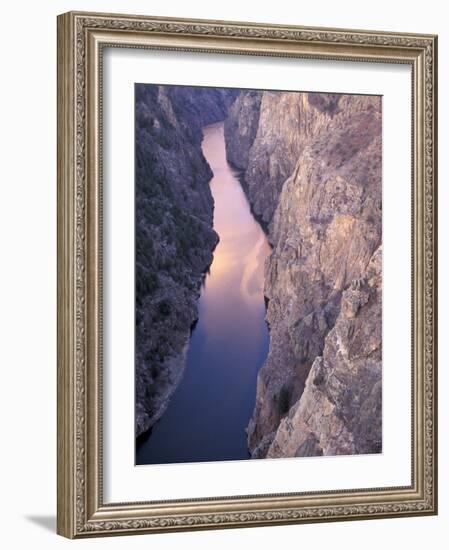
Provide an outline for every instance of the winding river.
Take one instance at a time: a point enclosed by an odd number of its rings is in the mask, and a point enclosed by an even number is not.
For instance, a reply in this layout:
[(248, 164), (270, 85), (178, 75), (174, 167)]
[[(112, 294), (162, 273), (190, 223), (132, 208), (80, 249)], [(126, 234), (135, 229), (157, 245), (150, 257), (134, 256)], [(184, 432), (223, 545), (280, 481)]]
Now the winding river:
[(136, 464), (149, 464), (248, 459), (246, 428), (254, 408), (257, 374), (268, 353), (269, 336), (265, 318), (265, 306), (263, 293), (264, 263), (270, 252), (270, 246), (262, 229), (251, 213), (248, 201), (236, 175), (226, 161), (223, 122), (204, 127), (203, 152), (214, 174), (210, 184), (215, 203), (214, 216), (214, 228), (220, 237), (209, 272), (206, 276), (199, 301), (199, 319), (191, 335), (184, 377), (175, 392), (164, 415), (153, 428), (149, 437), (138, 445), (136, 453)]

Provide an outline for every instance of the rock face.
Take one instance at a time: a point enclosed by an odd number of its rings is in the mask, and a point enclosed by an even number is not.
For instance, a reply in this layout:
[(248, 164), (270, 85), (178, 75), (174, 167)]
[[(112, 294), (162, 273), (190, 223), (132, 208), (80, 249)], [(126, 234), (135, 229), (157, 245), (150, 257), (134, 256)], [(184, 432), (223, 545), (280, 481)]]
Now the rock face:
[(290, 410), (287, 416), (282, 419), (267, 453), (268, 458), (283, 457), (373, 453), (382, 452), (382, 339), (382, 291), (381, 282), (382, 272), (381, 247), (374, 254), (362, 278), (354, 281), (343, 293), (340, 313), (333, 328), (326, 337), (323, 355), (317, 357), (313, 363), (301, 398)]
[(239, 95), (229, 110), (229, 114), (225, 121), (224, 130), (225, 135), (226, 155), (228, 162), (237, 169), (244, 172), (247, 169), (249, 161), (249, 151), (256, 137), (259, 124), (260, 107), (262, 96), (262, 92), (258, 91), (243, 91)]
[(315, 94), (249, 91), (243, 91), (232, 106), (225, 124), (226, 149), (228, 162), (243, 172), (243, 180), (254, 211), (257, 217), (266, 224), (270, 222), (275, 211), (284, 182), (291, 175), (303, 148), (314, 134), (328, 124), (331, 117), (335, 113), (340, 96), (333, 94)]
[[(248, 444), (253, 457), (283, 456), (283, 448), (288, 449), (284, 439), (277, 435), (281, 420), (298, 411), (307, 417), (306, 407), (301, 405), (312, 364), (323, 353), (326, 337), (340, 315), (342, 296), (352, 283), (360, 279), (381, 242), (381, 100), (377, 97), (328, 94), (263, 92), (258, 115), (254, 108), (253, 119), (259, 119), (256, 135), (246, 154), (248, 161), (244, 175), (248, 196), (254, 210), (268, 225), (269, 240), (274, 248), (265, 270), (265, 293), (268, 300), (267, 320), (270, 326), (270, 348), (268, 357), (258, 376), (256, 404), (248, 429)], [(314, 429), (307, 429), (305, 439), (299, 440), (294, 453), (315, 454), (326, 452), (332, 447), (320, 441)], [(347, 392), (354, 392), (360, 380), (347, 378)], [(236, 101), (230, 116), (237, 116), (238, 105)], [(342, 440), (340, 452), (347, 452), (348, 447)], [(378, 441), (372, 443), (371, 452), (377, 452)], [(332, 448), (331, 454), (338, 453), (337, 442)], [(333, 362), (328, 351), (327, 364)], [(380, 408), (380, 390), (376, 394)]]
[(197, 317), (197, 302), (204, 273), (212, 262), (212, 252), (219, 238), (212, 228), (213, 218), (213, 201), (209, 186), (212, 173), (201, 151), (202, 127), (223, 119), (236, 95), (236, 91), (187, 87), (142, 85), (136, 85), (136, 301), (136, 435), (140, 435), (151, 427), (162, 415), (174, 390), (182, 377), (185, 361), (185, 352), (192, 325)]

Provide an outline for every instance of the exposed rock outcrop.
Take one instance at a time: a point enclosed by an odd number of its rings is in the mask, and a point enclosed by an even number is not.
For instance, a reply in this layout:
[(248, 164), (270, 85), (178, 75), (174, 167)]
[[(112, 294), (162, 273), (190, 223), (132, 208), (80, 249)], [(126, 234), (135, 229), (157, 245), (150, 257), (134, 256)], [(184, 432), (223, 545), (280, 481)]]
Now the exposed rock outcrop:
[(226, 149), (228, 162), (242, 171), (242, 179), (256, 216), (266, 224), (270, 222), (278, 203), (283, 184), (292, 173), (303, 148), (307, 144), (307, 140), (326, 127), (337, 110), (340, 96), (336, 94), (321, 94), (269, 91), (242, 91), (232, 106), (225, 124)]
[(148, 430), (162, 415), (174, 390), (182, 377), (185, 361), (185, 352), (192, 325), (197, 317), (197, 302), (204, 273), (212, 262), (212, 252), (219, 238), (212, 228), (213, 216), (213, 200), (208, 184), (213, 174), (201, 151), (202, 132), (200, 127), (223, 119), (236, 95), (235, 90), (147, 85), (136, 85), (136, 412), (136, 436)]
[(264, 92), (262, 96), (257, 133), (248, 155), (248, 164), (244, 177), (252, 207), (257, 216), (266, 224), (270, 222), (275, 211), (284, 182), (291, 174), (296, 164), (300, 152), (301, 140), (299, 128), (301, 100), (302, 95), (297, 93)]
[[(323, 351), (326, 336), (333, 327), (339, 314), (342, 295), (352, 282), (362, 276), (374, 252), (381, 243), (381, 102), (380, 97), (306, 93), (262, 93), (257, 134), (248, 152), (248, 165), (244, 174), (248, 196), (253, 208), (269, 225), (269, 239), (274, 248), (265, 271), (265, 293), (269, 301), (267, 315), (270, 326), (270, 348), (267, 360), (259, 373), (255, 409), (248, 428), (248, 444), (253, 457), (264, 457), (269, 450), (281, 421), (293, 407), (297, 408), (313, 362)], [(312, 454), (319, 444), (312, 432), (303, 443), (302, 454)], [(237, 117), (237, 102), (231, 114)]]
[(382, 451), (382, 314), (382, 266), (381, 247), (374, 254), (362, 278), (354, 281), (343, 293), (340, 312), (334, 327), (326, 337), (323, 355), (316, 358), (311, 369), (301, 398), (290, 410), (288, 415), (282, 419), (267, 453), (268, 458), (282, 457), (376, 453)]
[(224, 130), (225, 135), (226, 155), (228, 162), (234, 167), (243, 172), (247, 170), (249, 159), (249, 153), (257, 134), (259, 123), (260, 107), (262, 96), (262, 92), (249, 90), (241, 92), (229, 110), (228, 116), (225, 121)]

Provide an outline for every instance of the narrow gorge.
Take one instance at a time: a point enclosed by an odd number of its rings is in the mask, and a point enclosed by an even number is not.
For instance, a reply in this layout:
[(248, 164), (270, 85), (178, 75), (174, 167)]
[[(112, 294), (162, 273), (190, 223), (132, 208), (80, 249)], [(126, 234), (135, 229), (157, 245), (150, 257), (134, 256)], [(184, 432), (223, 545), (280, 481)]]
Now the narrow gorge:
[[(174, 438), (179, 442), (178, 461), (190, 461), (186, 447), (196, 447), (196, 460), (213, 460), (375, 453), (382, 451), (382, 281), (382, 132), (381, 97), (371, 96), (136, 85), (136, 315), (136, 433), (145, 448), (161, 449), (137, 463), (165, 462)], [(226, 227), (218, 223), (222, 202), (213, 185), (219, 175), (235, 180), (241, 199), (227, 195), (230, 206), (243, 199), (247, 208), (226, 211), (227, 229), (234, 228), (233, 247), (244, 249), (247, 230), (237, 234), (240, 219), (256, 229), (250, 246), (242, 256), (239, 284), (217, 287), (214, 300), (207, 296), (214, 272), (230, 273), (230, 257), (224, 254)], [(207, 345), (206, 331), (230, 315), (228, 330), (221, 325), (220, 357), (227, 360), (226, 375), (215, 386), (209, 371), (195, 371), (199, 350)], [(241, 288), (253, 288), (257, 325), (267, 333), (251, 334), (251, 318), (241, 313), (253, 298), (243, 296)], [(214, 160), (207, 148), (211, 134), (226, 150), (226, 159)], [(208, 303), (227, 305), (215, 319), (210, 313)], [(226, 433), (238, 425), (239, 436)], [(231, 332), (241, 337), (232, 341)], [(185, 410), (196, 412), (187, 418)]]

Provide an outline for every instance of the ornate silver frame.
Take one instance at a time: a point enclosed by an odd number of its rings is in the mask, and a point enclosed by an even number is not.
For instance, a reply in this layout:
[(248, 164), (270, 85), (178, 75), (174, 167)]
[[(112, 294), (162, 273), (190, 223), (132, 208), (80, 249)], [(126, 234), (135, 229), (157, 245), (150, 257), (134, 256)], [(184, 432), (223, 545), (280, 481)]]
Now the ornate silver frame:
[[(437, 514), (437, 378), (437, 285), (436, 175), (437, 36), (428, 35), (330, 29), (244, 23), (69, 12), (58, 17), (58, 515), (57, 532), (69, 538), (212, 528), (223, 528), (341, 520)], [(101, 314), (102, 286), (101, 249), (101, 67), (102, 49), (105, 45), (117, 47), (149, 48), (256, 55), (284, 56), (410, 64), (412, 68), (413, 176), (412, 278), (413, 282), (412, 389), (412, 484), (406, 487), (275, 495), (259, 495), (160, 502), (104, 504), (102, 486), (102, 381)]]

